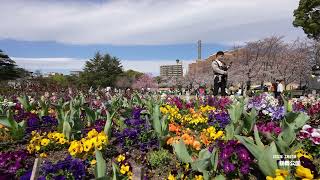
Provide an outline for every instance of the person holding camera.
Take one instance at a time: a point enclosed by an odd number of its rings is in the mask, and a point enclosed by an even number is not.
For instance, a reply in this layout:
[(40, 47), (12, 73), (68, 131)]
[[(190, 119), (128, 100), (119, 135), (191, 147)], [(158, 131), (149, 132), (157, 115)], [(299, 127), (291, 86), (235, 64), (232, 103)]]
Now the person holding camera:
[(212, 67), (214, 75), (214, 86), (213, 95), (216, 96), (218, 95), (220, 88), (221, 96), (225, 96), (227, 95), (226, 90), (228, 74), (227, 72), (230, 67), (231, 67), (231, 62), (228, 67), (224, 61), (225, 59), (223, 50), (216, 53), (216, 58), (212, 63)]

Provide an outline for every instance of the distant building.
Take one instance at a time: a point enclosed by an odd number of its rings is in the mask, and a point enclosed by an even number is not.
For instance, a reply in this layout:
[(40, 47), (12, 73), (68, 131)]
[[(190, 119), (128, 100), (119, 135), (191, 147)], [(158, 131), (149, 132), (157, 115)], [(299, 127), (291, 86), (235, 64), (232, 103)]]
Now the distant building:
[(81, 75), (79, 74), (83, 71), (70, 71), (70, 75), (79, 76)]
[(173, 65), (164, 65), (160, 66), (160, 76), (163, 77), (182, 77), (183, 75), (183, 67), (179, 60), (176, 60), (177, 64)]
[(49, 77), (57, 75), (64, 75), (62, 73), (54, 72), (49, 72), (47, 73), (46, 73), (42, 76), (45, 77)]

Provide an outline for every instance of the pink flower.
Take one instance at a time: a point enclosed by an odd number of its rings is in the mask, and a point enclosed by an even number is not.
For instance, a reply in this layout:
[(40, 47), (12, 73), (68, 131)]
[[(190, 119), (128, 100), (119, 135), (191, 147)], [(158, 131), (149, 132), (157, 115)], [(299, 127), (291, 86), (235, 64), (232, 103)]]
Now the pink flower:
[(300, 130), (299, 137), (301, 139), (305, 139), (310, 137), (310, 133), (307, 131), (302, 130), (301, 132)]
[(320, 143), (320, 137), (311, 137), (311, 141), (312, 140), (314, 144), (319, 145)]
[(307, 131), (307, 132), (311, 133), (316, 129), (313, 128), (309, 125), (304, 125), (302, 129), (303, 131)]
[(275, 129), (274, 127), (274, 132), (277, 136), (278, 135), (281, 133), (282, 129), (280, 127), (276, 127)]

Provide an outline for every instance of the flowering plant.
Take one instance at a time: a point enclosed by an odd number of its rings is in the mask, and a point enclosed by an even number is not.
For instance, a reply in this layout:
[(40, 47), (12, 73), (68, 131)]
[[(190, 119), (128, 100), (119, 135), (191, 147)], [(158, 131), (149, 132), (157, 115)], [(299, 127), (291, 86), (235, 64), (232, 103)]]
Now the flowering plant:
[(307, 151), (312, 153), (316, 155), (320, 154), (320, 129), (313, 128), (309, 125), (304, 125), (300, 131), (299, 130), (298, 138), (303, 144), (307, 150)]
[(219, 169), (227, 175), (227, 177), (240, 177), (244, 175), (248, 175), (250, 173), (252, 165), (254, 164), (253, 157), (247, 149), (241, 144), (234, 140), (229, 140), (231, 141), (222, 142), (224, 141), (219, 141), (218, 145), (220, 150), (219, 157), (219, 166), (218, 164)]
[(259, 112), (260, 115), (265, 116), (271, 117), (272, 120), (281, 120), (284, 116), (285, 111), (284, 106), (280, 106), (278, 100), (271, 95), (267, 93), (262, 93), (262, 94), (252, 97), (254, 98), (249, 99), (248, 103), (246, 107), (248, 109), (255, 109)]
[(117, 129), (116, 128), (114, 132), (113, 130), (113, 134), (116, 138), (115, 144), (120, 145), (120, 146), (127, 149), (132, 147), (135, 146), (140, 148), (140, 150), (145, 151), (149, 149), (150, 147), (159, 145), (158, 144), (158, 140), (155, 133), (150, 124), (147, 120), (142, 118), (140, 115), (142, 109), (135, 109), (132, 113), (132, 118), (129, 118), (124, 121), (125, 126), (126, 126), (123, 130)]
[[(69, 155), (67, 158), (63, 160), (56, 163), (45, 161), (43, 164), (40, 168), (40, 175), (38, 179), (38, 180), (55, 179), (76, 180), (81, 180), (85, 178), (86, 176), (86, 164), (82, 161), (79, 159), (72, 159)], [(19, 178), (22, 180), (29, 180), (31, 176), (31, 171), (27, 171), (22, 177)]]
[(67, 147), (68, 143), (69, 143), (62, 133), (55, 132), (51, 132), (47, 133), (45, 132), (41, 133), (34, 131), (32, 133), (31, 141), (30, 139), (28, 146), (27, 144), (27, 150), (30, 154), (35, 153), (40, 153), (41, 158), (42, 157), (46, 157), (47, 156), (45, 152), (47, 152), (53, 150), (58, 150)]
[(88, 133), (86, 137), (79, 140), (80, 141), (75, 140), (71, 142), (68, 150), (71, 156), (75, 157), (86, 158), (89, 156), (95, 155), (94, 154), (95, 148), (98, 150), (102, 150), (108, 143), (108, 136), (102, 131), (99, 133), (94, 129), (89, 132)]
[(27, 170), (32, 167), (32, 161), (29, 161), (30, 157), (30, 155), (24, 150), (17, 150), (19, 151), (0, 152), (0, 177), (7, 175), (12, 178), (13, 177), (17, 174), (18, 170), (22, 171), (23, 170)]
[(132, 174), (133, 176), (132, 169), (132, 168), (129, 162), (128, 161), (127, 156), (126, 158), (125, 154), (121, 154), (117, 156), (116, 161), (117, 164), (119, 168), (120, 175), (123, 176), (127, 177), (130, 180), (132, 179)]

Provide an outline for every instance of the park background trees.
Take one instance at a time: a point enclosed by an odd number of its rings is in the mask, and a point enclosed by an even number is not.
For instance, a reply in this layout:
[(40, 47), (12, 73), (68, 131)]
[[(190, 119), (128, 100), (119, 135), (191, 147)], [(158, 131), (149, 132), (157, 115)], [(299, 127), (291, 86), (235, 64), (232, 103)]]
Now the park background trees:
[(0, 49), (0, 81), (13, 80), (14, 80), (18, 78), (25, 77), (29, 75), (29, 72), (22, 68), (17, 67), (17, 66), (14, 60), (13, 60), (6, 54)]

